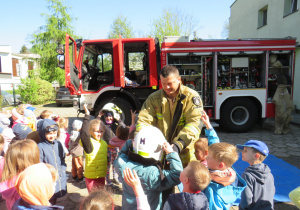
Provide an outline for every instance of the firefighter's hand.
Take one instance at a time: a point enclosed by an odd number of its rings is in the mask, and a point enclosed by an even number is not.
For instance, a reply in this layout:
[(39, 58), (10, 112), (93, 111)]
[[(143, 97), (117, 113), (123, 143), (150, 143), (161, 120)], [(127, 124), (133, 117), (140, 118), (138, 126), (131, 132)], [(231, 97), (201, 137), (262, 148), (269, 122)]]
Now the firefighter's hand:
[(136, 117), (136, 110), (133, 112), (131, 109), (131, 116), (132, 120), (131, 125), (135, 125), (136, 119), (137, 115)]
[(90, 115), (90, 113), (87, 107), (87, 106), (86, 102), (83, 106), (83, 107), (85, 111), (86, 116), (87, 115)]
[(212, 128), (209, 118), (205, 111), (203, 111), (201, 117), (202, 122), (205, 124), (207, 130), (211, 128)]
[(173, 148), (172, 147), (169, 143), (165, 141), (163, 144), (163, 147), (167, 155), (168, 154), (174, 152)]

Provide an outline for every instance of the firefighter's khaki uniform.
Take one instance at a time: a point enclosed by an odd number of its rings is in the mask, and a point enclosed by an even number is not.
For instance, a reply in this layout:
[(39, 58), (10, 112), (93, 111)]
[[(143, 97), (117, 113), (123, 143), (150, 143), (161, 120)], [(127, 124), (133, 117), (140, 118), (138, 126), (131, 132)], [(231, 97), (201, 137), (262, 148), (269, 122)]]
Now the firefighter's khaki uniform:
[(195, 160), (194, 151), (194, 143), (199, 137), (201, 131), (198, 126), (200, 122), (203, 106), (199, 94), (195, 91), (181, 84), (179, 93), (172, 104), (171, 98), (170, 100), (162, 89), (157, 91), (150, 95), (143, 105), (137, 121), (136, 132), (138, 132), (142, 127), (152, 125), (158, 127), (162, 132), (169, 143), (174, 144), (180, 149), (180, 157), (184, 166), (191, 160)]

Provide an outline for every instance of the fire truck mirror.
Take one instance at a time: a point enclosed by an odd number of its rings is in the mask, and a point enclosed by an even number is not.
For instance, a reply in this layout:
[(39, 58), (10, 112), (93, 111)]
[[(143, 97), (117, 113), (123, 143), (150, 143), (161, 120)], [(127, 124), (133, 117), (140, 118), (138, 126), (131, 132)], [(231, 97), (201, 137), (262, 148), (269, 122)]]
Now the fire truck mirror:
[(59, 67), (63, 69), (64, 69), (64, 62), (65, 60), (64, 55), (57, 55), (57, 61), (58, 67)]
[(64, 45), (58, 45), (56, 49), (56, 51), (59, 55), (63, 55), (64, 53)]

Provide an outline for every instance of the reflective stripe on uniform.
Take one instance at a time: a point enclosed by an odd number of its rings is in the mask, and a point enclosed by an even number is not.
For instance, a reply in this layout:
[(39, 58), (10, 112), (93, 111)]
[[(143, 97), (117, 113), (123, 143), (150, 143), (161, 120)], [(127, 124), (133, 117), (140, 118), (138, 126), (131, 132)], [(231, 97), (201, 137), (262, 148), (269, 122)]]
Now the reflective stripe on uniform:
[(186, 122), (186, 118), (184, 114), (183, 114), (179, 121), (178, 125), (184, 125)]
[(156, 113), (156, 115), (157, 119), (162, 120), (163, 119), (162, 114), (158, 113)]
[(195, 160), (196, 160), (195, 154), (194, 156), (195, 150), (193, 149), (184, 149), (188, 151), (184, 151), (180, 153), (180, 158), (184, 167), (186, 167), (189, 162)]
[(193, 126), (189, 124), (187, 124), (183, 127), (189, 129), (190, 130), (197, 136), (201, 135), (200, 134), (197, 129)]

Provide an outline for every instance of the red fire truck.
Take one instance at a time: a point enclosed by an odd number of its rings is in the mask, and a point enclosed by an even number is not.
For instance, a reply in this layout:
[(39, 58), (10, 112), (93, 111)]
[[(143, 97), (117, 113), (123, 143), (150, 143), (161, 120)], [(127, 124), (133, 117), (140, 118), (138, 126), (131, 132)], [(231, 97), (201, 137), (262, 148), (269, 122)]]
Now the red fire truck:
[(126, 38), (94, 40), (74, 40), (67, 34), (64, 55), (64, 63), (66, 79), (66, 85), (72, 94), (77, 96), (75, 101), (79, 106), (79, 110), (83, 110), (83, 104), (87, 102), (89, 110), (96, 115), (104, 107), (110, 105), (117, 109), (125, 123), (130, 124), (131, 120), (130, 110), (139, 110), (149, 95), (160, 88), (159, 71), (165, 65), (173, 65), (178, 68), (181, 76), (182, 83), (199, 92), (205, 109), (211, 119), (219, 123), (222, 127), (231, 132), (245, 132), (252, 128), (258, 120), (273, 117), (275, 113), (272, 98), (279, 83), (291, 85), (289, 91), (293, 95), (294, 62), (296, 41), (292, 38), (280, 39), (205, 40), (190, 40), (186, 37), (165, 37), (160, 47), (157, 38)]

